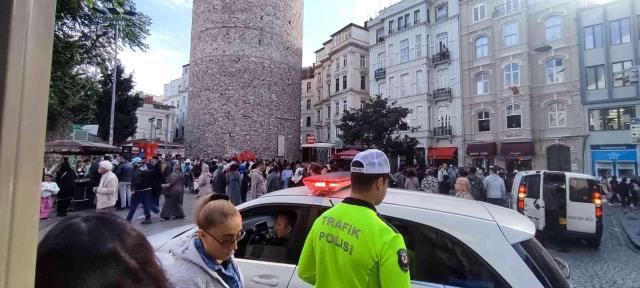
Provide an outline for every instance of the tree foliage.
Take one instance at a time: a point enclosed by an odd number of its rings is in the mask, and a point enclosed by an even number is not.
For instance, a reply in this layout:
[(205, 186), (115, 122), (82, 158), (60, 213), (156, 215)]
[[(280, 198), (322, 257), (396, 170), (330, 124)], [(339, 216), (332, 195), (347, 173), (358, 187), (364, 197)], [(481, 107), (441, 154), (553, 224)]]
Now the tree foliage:
[[(142, 97), (131, 93), (134, 87), (133, 74), (124, 75), (124, 67), (118, 64), (116, 78), (116, 99), (114, 129), (114, 145), (118, 145), (124, 143), (127, 139), (135, 134), (137, 126), (137, 118), (135, 114), (136, 110), (143, 105), (143, 101)], [(110, 129), (110, 113), (112, 94), (112, 73), (104, 72), (100, 81), (100, 92), (98, 96), (95, 100), (97, 123), (99, 124), (98, 135), (103, 141), (108, 141)]]
[[(126, 47), (133, 50), (145, 51), (149, 47), (145, 42), (150, 33), (148, 28), (151, 23), (150, 17), (136, 11), (135, 0), (58, 0), (56, 11), (50, 89), (48, 119), (48, 130), (55, 130), (64, 122), (73, 122), (84, 123), (96, 121), (94, 104), (100, 89), (99, 80), (100, 72), (112, 66), (112, 57), (114, 53), (115, 35), (115, 25), (119, 25), (120, 31), (118, 39), (119, 47)], [(113, 7), (138, 12), (135, 17), (123, 17), (118, 21), (93, 11), (92, 7)]]
[(419, 142), (413, 137), (406, 135), (401, 137), (398, 132), (403, 131), (415, 131), (416, 127), (410, 127), (406, 121), (404, 120), (411, 111), (407, 108), (394, 106), (395, 103), (390, 103), (378, 95), (370, 101), (364, 104), (361, 109), (353, 109), (349, 111), (345, 111), (340, 123), (336, 126), (341, 131), (339, 137), (343, 140), (346, 145), (355, 145), (367, 148), (376, 148), (393, 155), (403, 155), (410, 156), (414, 154), (415, 148)]

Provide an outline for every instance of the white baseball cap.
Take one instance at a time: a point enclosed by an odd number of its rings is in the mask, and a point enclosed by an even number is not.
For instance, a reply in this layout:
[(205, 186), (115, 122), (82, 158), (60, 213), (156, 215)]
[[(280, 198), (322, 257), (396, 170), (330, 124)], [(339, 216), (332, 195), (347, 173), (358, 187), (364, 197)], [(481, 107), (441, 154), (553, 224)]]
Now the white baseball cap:
[(386, 155), (381, 151), (377, 149), (370, 149), (365, 151), (358, 153), (354, 158), (351, 163), (351, 172), (367, 174), (386, 174), (390, 173), (390, 166), (389, 161)]

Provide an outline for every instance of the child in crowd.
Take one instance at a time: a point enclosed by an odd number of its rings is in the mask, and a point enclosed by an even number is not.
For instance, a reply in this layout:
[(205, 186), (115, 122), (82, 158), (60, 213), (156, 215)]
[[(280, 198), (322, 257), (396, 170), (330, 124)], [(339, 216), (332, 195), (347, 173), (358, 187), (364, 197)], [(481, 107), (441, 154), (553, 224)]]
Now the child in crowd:
[(52, 196), (58, 193), (59, 189), (58, 185), (53, 180), (53, 175), (49, 174), (44, 175), (44, 180), (41, 184), (41, 191), (40, 214), (40, 220), (47, 220), (49, 216), (50, 211), (52, 207)]

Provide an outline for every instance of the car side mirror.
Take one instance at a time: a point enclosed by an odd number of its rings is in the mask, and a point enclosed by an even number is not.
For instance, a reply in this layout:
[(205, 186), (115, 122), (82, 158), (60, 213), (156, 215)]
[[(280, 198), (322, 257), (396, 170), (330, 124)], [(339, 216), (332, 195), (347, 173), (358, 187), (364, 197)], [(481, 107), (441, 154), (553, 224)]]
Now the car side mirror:
[(563, 273), (566, 278), (569, 279), (570, 279), (570, 269), (568, 263), (563, 259), (558, 257), (554, 257), (554, 260)]

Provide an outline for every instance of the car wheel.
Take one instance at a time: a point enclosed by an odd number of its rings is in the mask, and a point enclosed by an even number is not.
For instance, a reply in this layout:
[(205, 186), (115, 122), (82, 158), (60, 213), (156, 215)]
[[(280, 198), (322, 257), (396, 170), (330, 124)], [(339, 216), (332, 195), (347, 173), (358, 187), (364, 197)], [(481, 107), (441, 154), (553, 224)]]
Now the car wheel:
[(599, 248), (601, 244), (601, 238), (598, 238), (594, 239), (589, 239), (587, 240), (587, 244), (591, 247), (595, 249), (599, 249)]

